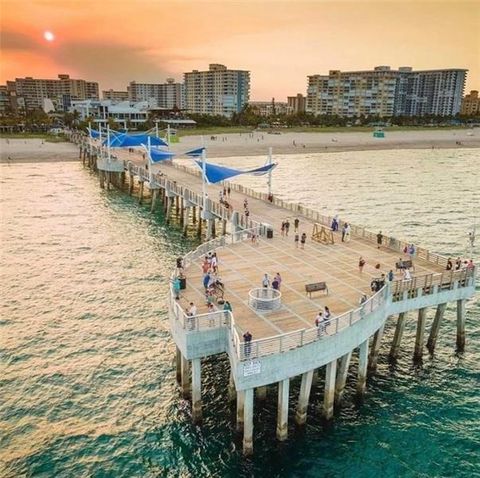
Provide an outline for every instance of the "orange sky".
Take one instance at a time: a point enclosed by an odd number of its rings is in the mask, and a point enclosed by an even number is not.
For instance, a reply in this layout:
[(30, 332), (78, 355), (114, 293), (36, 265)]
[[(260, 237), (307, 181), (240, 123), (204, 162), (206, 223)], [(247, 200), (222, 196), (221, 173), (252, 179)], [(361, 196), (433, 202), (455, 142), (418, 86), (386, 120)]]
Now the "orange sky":
[[(226, 0), (215, 2), (184, 0), (175, 1), (147, 0), (0, 0), (1, 61), (0, 82), (23, 76), (54, 78), (59, 73), (100, 82), (101, 89), (125, 89), (128, 81), (163, 82), (169, 75), (181, 81), (183, 71), (208, 69), (208, 63), (222, 63), (232, 68), (251, 70), (251, 98), (259, 100), (274, 97), (279, 101), (285, 100), (286, 96), (306, 91), (307, 74), (326, 73), (331, 69), (371, 69), (374, 65), (409, 66), (418, 69), (456, 67), (469, 69), (466, 89), (480, 89), (480, 1), (360, 1), (326, 1)], [(42, 35), (45, 30), (53, 31), (57, 39), (52, 43), (45, 42)]]

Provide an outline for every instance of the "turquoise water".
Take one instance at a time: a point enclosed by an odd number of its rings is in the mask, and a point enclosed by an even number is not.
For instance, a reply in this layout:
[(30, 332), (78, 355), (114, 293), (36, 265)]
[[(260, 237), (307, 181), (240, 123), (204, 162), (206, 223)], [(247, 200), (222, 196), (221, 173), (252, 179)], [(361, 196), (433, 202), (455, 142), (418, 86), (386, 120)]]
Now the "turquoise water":
[[(97, 178), (73, 163), (1, 165), (2, 244), (0, 342), (0, 476), (71, 477), (205, 477), (294, 476), (321, 477), (480, 477), (480, 304), (477, 298), (467, 304), (467, 349), (462, 355), (455, 352), (455, 309), (449, 306), (433, 358), (426, 354), (422, 365), (412, 364), (415, 323), (409, 320), (399, 361), (391, 365), (386, 358), (393, 333), (393, 322), (388, 325), (377, 374), (369, 380), (366, 401), (361, 405), (354, 400), (354, 359), (345, 404), (332, 424), (325, 428), (316, 409), (322, 398), (322, 377), (313, 391), (306, 429), (298, 432), (291, 421), (287, 443), (275, 441), (276, 390), (271, 388), (265, 405), (256, 404), (253, 459), (245, 461), (241, 454), (241, 437), (234, 432), (234, 410), (223, 394), (229, 377), (226, 359), (206, 360), (203, 372), (204, 423), (199, 427), (191, 424), (188, 404), (179, 398), (173, 368), (174, 347), (170, 337), (165, 304), (166, 282), (173, 259), (194, 245), (173, 228), (165, 226), (160, 212), (154, 215), (123, 193), (99, 190)], [(348, 213), (349, 219), (405, 237), (443, 253), (465, 254), (467, 232), (480, 203), (477, 151), (404, 151), (349, 153), (280, 158), (274, 181), (274, 192), (330, 212)], [(293, 414), (299, 382), (293, 381), (290, 406)], [(244, 182), (263, 189), (265, 179), (245, 178)], [(222, 162), (250, 164), (260, 159), (238, 158)], [(480, 256), (479, 246), (471, 253), (478, 263)]]

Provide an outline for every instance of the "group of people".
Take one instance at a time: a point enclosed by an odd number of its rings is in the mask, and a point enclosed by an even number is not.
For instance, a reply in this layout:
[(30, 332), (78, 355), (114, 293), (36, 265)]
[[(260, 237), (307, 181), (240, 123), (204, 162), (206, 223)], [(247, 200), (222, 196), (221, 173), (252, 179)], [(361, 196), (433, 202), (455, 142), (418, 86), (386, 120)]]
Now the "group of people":
[(446, 270), (448, 271), (457, 270), (455, 271), (462, 270), (473, 270), (474, 268), (474, 264), (472, 259), (462, 261), (460, 257), (458, 257), (455, 262), (455, 267), (451, 258), (448, 258), (446, 266)]
[(207, 305), (210, 309), (214, 308), (214, 303), (223, 298), (224, 292), (224, 285), (219, 276), (218, 275), (218, 259), (216, 251), (205, 256), (202, 266), (203, 277), (202, 280), (203, 286), (205, 290), (205, 297)]
[(278, 271), (271, 282), (268, 273), (265, 273), (263, 278), (262, 281), (262, 287), (265, 288), (272, 288), (272, 289), (280, 291), (282, 280), (281, 276), (279, 272)]
[(321, 336), (325, 334), (327, 330), (327, 328), (330, 324), (330, 320), (332, 316), (328, 306), (325, 306), (323, 311), (320, 310), (315, 318), (315, 325), (317, 328), (317, 332), (318, 336)]
[(244, 209), (244, 214), (247, 219), (249, 218), (250, 213), (248, 205), (248, 201), (246, 197), (244, 200), (244, 205), (243, 203)]
[(229, 207), (230, 209), (230, 205), (226, 198), (230, 198), (231, 190), (230, 185), (226, 186), (224, 186), (219, 192), (219, 200), (220, 204), (221, 204), (228, 209)]

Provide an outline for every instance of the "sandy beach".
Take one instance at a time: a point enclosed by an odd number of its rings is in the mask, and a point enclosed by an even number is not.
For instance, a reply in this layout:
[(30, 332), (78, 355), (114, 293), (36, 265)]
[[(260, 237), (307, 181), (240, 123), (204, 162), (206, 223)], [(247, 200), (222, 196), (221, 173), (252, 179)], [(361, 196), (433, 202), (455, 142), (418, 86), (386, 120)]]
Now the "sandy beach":
[[(216, 140), (212, 140), (210, 136), (203, 136), (204, 143), (208, 148), (208, 157), (218, 157), (264, 155), (271, 145), (274, 154), (292, 154), (349, 151), (372, 150), (411, 149), (451, 148), (475, 148), (480, 147), (480, 128), (474, 129), (431, 130), (386, 132), (384, 139), (374, 138), (371, 132), (348, 132), (332, 133), (328, 132), (310, 133), (283, 132), (277, 135), (264, 132), (218, 135)], [(180, 152), (200, 146), (202, 142), (202, 138), (198, 136), (181, 137), (180, 143), (172, 145), (172, 150)]]
[[(408, 149), (454, 148), (480, 148), (480, 129), (431, 130), (386, 132), (385, 138), (377, 139), (369, 132), (309, 133), (283, 132), (279, 134), (270, 134), (263, 132), (217, 135), (215, 140), (210, 136), (182, 136), (180, 142), (172, 145), (172, 150), (179, 153), (201, 146), (203, 141), (207, 147), (209, 158), (220, 157), (265, 155), (271, 145), (274, 154), (326, 153), (344, 151)], [(78, 148), (70, 143), (52, 143), (37, 139), (12, 139), (0, 138), (1, 162), (73, 161), (78, 159)]]
[(13, 139), (0, 138), (0, 163), (21, 162), (42, 162), (71, 161), (78, 160), (79, 156), (78, 148), (74, 144), (67, 142), (53, 143), (45, 141), (41, 139), (21, 139), (17, 138)]

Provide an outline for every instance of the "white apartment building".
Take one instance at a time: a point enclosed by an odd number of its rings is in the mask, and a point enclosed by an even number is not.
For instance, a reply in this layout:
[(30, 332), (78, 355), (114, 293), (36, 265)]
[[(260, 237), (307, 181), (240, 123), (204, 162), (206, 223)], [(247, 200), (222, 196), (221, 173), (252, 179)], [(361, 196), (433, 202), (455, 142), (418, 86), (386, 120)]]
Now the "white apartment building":
[(230, 117), (235, 113), (240, 112), (244, 106), (249, 101), (250, 91), (250, 72), (243, 70), (229, 70), (226, 66), (218, 64), (209, 64), (209, 71), (203, 71), (193, 70), (192, 72), (184, 73), (185, 95), (185, 107), (189, 113), (199, 114), (220, 115)]
[(132, 81), (127, 88), (128, 94), (128, 99), (133, 102), (147, 101), (151, 107), (170, 109), (176, 108), (180, 109), (184, 109), (184, 89), (183, 84), (174, 82), (176, 81), (172, 78), (168, 78), (166, 83), (151, 84), (149, 83), (139, 83)]
[(306, 110), (317, 115), (334, 115), (350, 117), (364, 115), (372, 115), (386, 117), (398, 115), (419, 116), (430, 114), (444, 116), (457, 114), (460, 110), (467, 70), (457, 69), (414, 71), (409, 67), (402, 67), (397, 70), (392, 70), (387, 66), (380, 66), (368, 71), (343, 72), (338, 70), (331, 70), (328, 75), (313, 75), (308, 77), (307, 101)]

